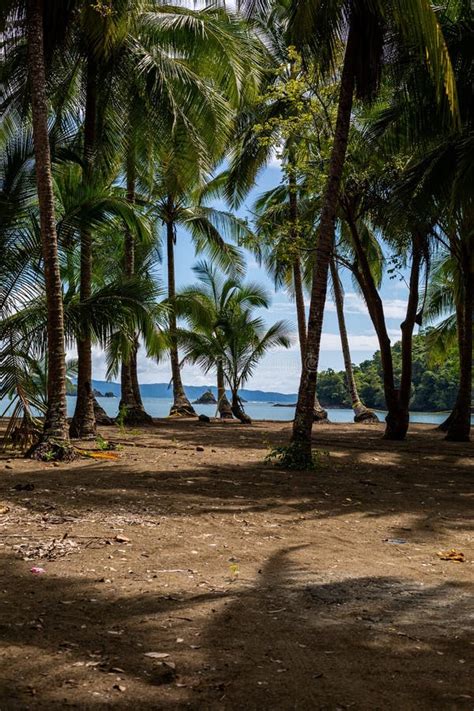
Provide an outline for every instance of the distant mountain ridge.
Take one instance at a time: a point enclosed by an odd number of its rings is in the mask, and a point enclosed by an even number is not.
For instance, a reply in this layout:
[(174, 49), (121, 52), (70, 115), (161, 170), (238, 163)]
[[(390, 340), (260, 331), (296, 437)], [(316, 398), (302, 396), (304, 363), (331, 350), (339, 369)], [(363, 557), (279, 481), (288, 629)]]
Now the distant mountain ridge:
[[(263, 402), (295, 403), (297, 397), (296, 393), (290, 394), (257, 390), (242, 389), (239, 393), (246, 401)], [(151, 384), (140, 384), (141, 395), (146, 398), (168, 398), (172, 397), (172, 387), (167, 383), (155, 383)], [(191, 400), (197, 399), (202, 396), (205, 392), (210, 390), (217, 397), (217, 390), (215, 386), (203, 385), (205, 386), (192, 386), (184, 385), (187, 397)], [(120, 397), (121, 391), (120, 384), (106, 381), (92, 380), (92, 388), (101, 392), (113, 392), (115, 396)]]

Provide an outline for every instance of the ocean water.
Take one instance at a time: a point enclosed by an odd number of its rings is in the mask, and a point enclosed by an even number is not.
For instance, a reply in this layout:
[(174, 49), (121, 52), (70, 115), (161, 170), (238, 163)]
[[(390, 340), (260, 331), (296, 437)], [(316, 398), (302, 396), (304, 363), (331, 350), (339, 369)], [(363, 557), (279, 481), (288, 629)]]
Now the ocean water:
[[(294, 407), (275, 407), (273, 402), (249, 402), (245, 403), (245, 411), (255, 420), (291, 421), (294, 415)], [(164, 417), (168, 416), (172, 402), (172, 398), (144, 398), (143, 402), (146, 410), (152, 417)], [(439, 424), (444, 421), (448, 413), (424, 412), (414, 412), (409, 416), (412, 423)], [(331, 422), (353, 422), (353, 411), (349, 409), (336, 409), (328, 408), (328, 415)], [(98, 401), (109, 416), (114, 417), (118, 414), (119, 398), (98, 398)], [(216, 413), (215, 405), (195, 405), (196, 413), (214, 417)], [(74, 412), (76, 397), (68, 396), (68, 413), (71, 417)], [(0, 404), (0, 416), (8, 406), (7, 399), (1, 399)], [(376, 411), (379, 418), (383, 422), (386, 413), (382, 411)], [(471, 418), (471, 422), (474, 426), (474, 414)]]
[[(294, 413), (294, 407), (275, 407), (274, 403), (256, 402), (249, 402), (245, 403), (245, 410), (254, 420), (267, 420), (288, 421), (292, 420)], [(144, 398), (143, 402), (146, 410), (152, 417), (164, 417), (168, 416), (172, 402), (172, 398)], [(417, 423), (440, 424), (446, 417), (448, 413), (427, 413), (413, 412), (411, 416), (411, 421)], [(329, 419), (333, 422), (353, 422), (353, 409), (328, 409)], [(118, 411), (119, 398), (98, 398), (99, 403), (110, 416), (116, 416)], [(204, 414), (210, 417), (215, 416), (216, 410), (215, 405), (194, 405), (197, 414)], [(75, 397), (68, 397), (68, 411), (71, 416), (75, 406)], [(379, 419), (383, 420), (386, 413), (378, 410)]]

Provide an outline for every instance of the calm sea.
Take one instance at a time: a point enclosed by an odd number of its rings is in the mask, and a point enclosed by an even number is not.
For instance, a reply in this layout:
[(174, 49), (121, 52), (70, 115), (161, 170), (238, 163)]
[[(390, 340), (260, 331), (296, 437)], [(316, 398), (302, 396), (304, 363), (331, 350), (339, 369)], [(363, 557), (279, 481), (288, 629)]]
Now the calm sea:
[[(294, 414), (294, 407), (275, 407), (274, 403), (256, 402), (249, 402), (245, 404), (245, 411), (255, 420), (291, 421)], [(167, 417), (172, 403), (172, 398), (144, 398), (143, 402), (146, 410), (153, 417)], [(447, 413), (413, 412), (410, 417), (413, 423), (439, 424), (446, 418)], [(349, 409), (334, 409), (328, 408), (329, 419), (333, 422), (353, 422), (353, 411)], [(119, 398), (97, 398), (99, 402), (108, 415), (114, 417), (118, 414)], [(196, 413), (213, 417), (216, 413), (215, 405), (195, 405)], [(68, 395), (68, 413), (71, 417), (74, 411), (76, 398)], [(8, 401), (3, 398), (0, 402), (0, 415), (6, 409)], [(386, 413), (382, 411), (376, 411), (382, 421)], [(474, 425), (474, 415), (470, 420)]]
[[(294, 414), (294, 407), (275, 407), (273, 403), (257, 402), (249, 402), (244, 404), (246, 412), (255, 420), (269, 420), (288, 421), (292, 419)], [(146, 410), (152, 417), (164, 417), (168, 415), (173, 399), (163, 398), (144, 398), (143, 402)], [(411, 422), (418, 423), (440, 424), (446, 417), (446, 413), (418, 413), (411, 413)], [(349, 409), (328, 409), (329, 419), (333, 422), (353, 422), (353, 411)], [(110, 416), (117, 416), (119, 398), (98, 398), (99, 403)], [(216, 409), (214, 405), (195, 405), (196, 413), (211, 416), (215, 415)], [(75, 406), (75, 397), (68, 397), (68, 409), (71, 416)], [(378, 412), (380, 419), (384, 419), (385, 413)]]

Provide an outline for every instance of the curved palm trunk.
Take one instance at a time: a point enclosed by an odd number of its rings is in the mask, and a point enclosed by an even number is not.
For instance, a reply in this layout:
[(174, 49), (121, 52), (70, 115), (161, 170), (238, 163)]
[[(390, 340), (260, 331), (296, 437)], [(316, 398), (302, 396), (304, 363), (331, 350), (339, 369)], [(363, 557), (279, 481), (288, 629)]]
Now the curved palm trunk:
[[(138, 338), (135, 334), (128, 362), (122, 360), (121, 369), (121, 398), (119, 408), (123, 413), (123, 421), (125, 425), (133, 426), (153, 423), (152, 417), (144, 409), (139, 386), (137, 370), (137, 355), (139, 344)], [(135, 154), (133, 142), (129, 141), (126, 164), (127, 194), (127, 201), (135, 204), (135, 185), (136, 179)], [(134, 237), (127, 227), (124, 236), (124, 276), (129, 279), (135, 274), (135, 248)]]
[[(422, 257), (421, 234), (415, 233), (412, 236), (412, 263), (410, 272), (409, 291), (406, 315), (401, 327), (401, 355), (402, 367), (399, 394), (399, 410), (401, 414), (401, 421), (398, 429), (394, 428), (395, 437), (389, 437), (389, 424), (388, 419), (386, 438), (403, 439), (408, 430), (409, 422), (409, 406), (411, 397), (412, 381), (412, 349), (413, 333), (418, 311), (419, 293), (419, 286)], [(402, 437), (397, 436), (399, 433)]]
[[(92, 385), (92, 346), (90, 330), (88, 324), (82, 324), (83, 332), (77, 343), (78, 359), (77, 397), (75, 411), (70, 428), (70, 436), (82, 439), (89, 439), (96, 437), (96, 426), (94, 412), (94, 401)], [(95, 63), (89, 56), (87, 66), (86, 102), (84, 125), (84, 159), (83, 182), (86, 186), (91, 181), (93, 169), (93, 162), (96, 139), (97, 99), (97, 73)], [(89, 230), (81, 230), (80, 280), (80, 301), (84, 302), (91, 297), (92, 289), (92, 236)]]
[(228, 400), (226, 395), (225, 386), (225, 382), (223, 368), (221, 362), (217, 362), (217, 389), (218, 409), (221, 419), (232, 419), (233, 415), (231, 405)]
[(350, 210), (346, 207), (346, 213), (360, 267), (356, 275), (364, 295), (372, 322), (378, 338), (382, 364), (384, 392), (388, 413), (386, 417), (386, 429), (383, 438), (396, 441), (405, 439), (409, 424), (409, 405), (411, 392), (412, 370), (412, 340), (418, 306), (418, 297), (422, 255), (420, 235), (413, 235), (413, 255), (410, 276), (409, 296), (405, 321), (401, 324), (402, 338), (402, 370), (400, 388), (396, 388), (390, 339), (386, 327), (383, 304), (374, 281), (359, 235), (358, 230)]
[(243, 424), (251, 424), (252, 422), (251, 418), (245, 412), (243, 408), (242, 402), (236, 390), (232, 392), (232, 402), (231, 407), (233, 415)]
[(352, 23), (349, 30), (342, 72), (337, 118), (334, 139), (329, 168), (329, 173), (323, 201), (315, 259), (307, 333), (305, 360), (301, 377), (291, 443), (291, 448), (298, 448), (298, 459), (311, 465), (311, 435), (318, 364), (325, 302), (327, 290), (328, 272), (334, 239), (336, 211), (348, 140), (355, 82), (354, 74), (356, 57), (355, 29)]
[(66, 386), (66, 375), (62, 288), (59, 264), (50, 150), (47, 122), (48, 115), (46, 89), (43, 35), (43, 0), (28, 0), (27, 7), (28, 67), (31, 90), (33, 132), (36, 176), (40, 218), (42, 253), (44, 262), (47, 314), (48, 369), (47, 392), (48, 401), (40, 447), (48, 446), (48, 441), (54, 440), (68, 444)]
[[(170, 410), (170, 416), (196, 416), (196, 413), (185, 393), (182, 381), (179, 360), (177, 334), (177, 324), (175, 308), (176, 293), (175, 280), (174, 255), (174, 247), (175, 241), (173, 221), (170, 218), (166, 224), (167, 236), (167, 258), (168, 280), (168, 297), (170, 305), (169, 323), (170, 339), (171, 343), (170, 350), (170, 355), (173, 385), (173, 404)], [(173, 207), (171, 196), (168, 200), (170, 213)]]
[(362, 422), (371, 423), (379, 421), (375, 413), (364, 405), (360, 399), (354, 375), (351, 358), (344, 313), (344, 305), (343, 292), (336, 264), (332, 257), (330, 265), (339, 328), (348, 389), (349, 391), (355, 422)]
[(464, 255), (464, 293), (463, 303), (457, 308), (458, 326), (458, 337), (460, 368), (460, 377), (459, 388), (455, 406), (447, 422), (447, 432), (446, 439), (450, 441), (470, 441), (472, 398), (472, 384), (473, 370), (472, 361), (473, 339), (474, 293), (474, 275), (471, 270), (469, 258)]

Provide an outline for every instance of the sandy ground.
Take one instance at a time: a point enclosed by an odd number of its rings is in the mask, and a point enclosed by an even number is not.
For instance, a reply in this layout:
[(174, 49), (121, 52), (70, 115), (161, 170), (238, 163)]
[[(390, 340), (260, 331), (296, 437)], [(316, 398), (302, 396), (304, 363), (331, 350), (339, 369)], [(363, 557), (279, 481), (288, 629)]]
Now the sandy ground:
[[(473, 446), (447, 443), (428, 426), (415, 426), (407, 443), (391, 443), (381, 440), (382, 426), (336, 425), (315, 427), (315, 445), (324, 451), (318, 473), (299, 473), (279, 470), (262, 462), (270, 446), (286, 442), (290, 427), (284, 423), (259, 423), (249, 427), (228, 423), (199, 424), (194, 421), (157, 421), (155, 427), (122, 434), (115, 428), (101, 430), (104, 436), (126, 443), (115, 462), (84, 460), (65, 465), (39, 464), (17, 458), (0, 460), (0, 710), (43, 709), (340, 709), (401, 710), (474, 709), (473, 564)], [(436, 553), (453, 548), (464, 553), (465, 563), (441, 560)], [(30, 572), (34, 564), (45, 569), (40, 576)]]

